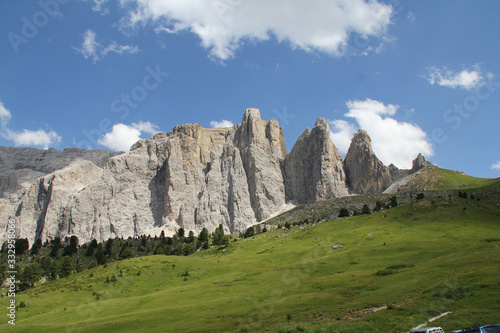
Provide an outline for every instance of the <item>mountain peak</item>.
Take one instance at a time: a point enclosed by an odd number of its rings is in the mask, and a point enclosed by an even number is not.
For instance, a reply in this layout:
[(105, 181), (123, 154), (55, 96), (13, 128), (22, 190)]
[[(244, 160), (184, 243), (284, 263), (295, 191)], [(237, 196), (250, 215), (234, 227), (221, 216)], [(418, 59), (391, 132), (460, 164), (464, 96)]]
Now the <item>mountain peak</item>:
[(242, 122), (244, 123), (249, 122), (253, 122), (259, 120), (261, 120), (260, 110), (256, 108), (247, 108), (244, 113), (243, 119)]
[(377, 193), (381, 192), (391, 185), (392, 179), (389, 169), (380, 161), (372, 150), (371, 139), (366, 131), (360, 129), (355, 135), (352, 140), (344, 161), (344, 168), (346, 171), (347, 183), (351, 192), (360, 194)]
[(322, 127), (326, 129), (330, 130), (330, 127), (328, 123), (324, 118), (320, 117), (318, 117), (315, 123), (315, 127)]

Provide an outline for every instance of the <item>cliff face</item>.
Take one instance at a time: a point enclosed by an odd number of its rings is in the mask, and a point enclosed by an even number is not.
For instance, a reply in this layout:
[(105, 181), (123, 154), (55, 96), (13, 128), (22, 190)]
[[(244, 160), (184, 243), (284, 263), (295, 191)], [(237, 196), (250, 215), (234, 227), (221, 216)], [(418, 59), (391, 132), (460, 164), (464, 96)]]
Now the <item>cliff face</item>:
[(291, 151), (286, 157), (285, 161), (286, 183), (286, 193), (288, 198), (299, 203), (316, 202), (314, 201), (329, 199), (348, 195), (348, 190), (346, 186), (346, 178), (342, 163), (342, 158), (330, 138), (330, 128), (327, 122), (322, 118), (318, 118), (316, 122), (315, 126), (312, 130), (308, 128), (301, 134)]
[(35, 237), (45, 239), (60, 235), (78, 235), (81, 242), (89, 241), (93, 238), (104, 240), (113, 237), (125, 237), (147, 234), (158, 234), (163, 230), (168, 234), (173, 234), (180, 226), (199, 233), (204, 226), (212, 231), (221, 223), (226, 231), (234, 232), (244, 230), (251, 224), (266, 218), (281, 208), (285, 203), (285, 184), (282, 169), (283, 160), (287, 152), (282, 130), (276, 121), (262, 121), (258, 109), (247, 109), (241, 124), (230, 128), (206, 129), (197, 124), (178, 125), (169, 134), (157, 134), (153, 138), (137, 142), (129, 152), (110, 158), (103, 169), (90, 162), (78, 162), (40, 178), (23, 194), (18, 203), (3, 201), (2, 222), (14, 217), (19, 221), (19, 237), (28, 238), (32, 244)]
[[(14, 182), (0, 183), (8, 195), (0, 199), (0, 241), (5, 240), (7, 220), (14, 218), (17, 224), (17, 237), (28, 238), (31, 245), (36, 238), (44, 240), (76, 234), (82, 244), (94, 238), (100, 241), (110, 238), (160, 234), (173, 235), (179, 227), (199, 233), (205, 226), (211, 232), (221, 223), (227, 232), (243, 231), (250, 225), (267, 218), (282, 208), (287, 202), (304, 203), (344, 196), (354, 193), (382, 193), (393, 181), (428, 165), (422, 156), (416, 159), (412, 170), (399, 170), (393, 166), (386, 168), (376, 157), (371, 148), (371, 142), (366, 132), (360, 131), (354, 138), (344, 162), (331, 140), (329, 124), (319, 117), (313, 129), (305, 129), (288, 155), (282, 130), (276, 120), (261, 121), (259, 109), (246, 109), (241, 124), (228, 128), (207, 129), (198, 124), (177, 125), (169, 134), (161, 133), (133, 145), (129, 152), (119, 154), (101, 151), (66, 150), (62, 152), (48, 150), (41, 159), (38, 151), (21, 148), (20, 160), (16, 161), (14, 148), (0, 148), (0, 175), (5, 174), (15, 165), (29, 173), (22, 186), (14, 185), (20, 183), (19, 178)], [(38, 172), (36, 179), (30, 182), (33, 172)]]
[(4, 147), (0, 146), (0, 199), (18, 192), (23, 192), (35, 181), (42, 176), (65, 167), (77, 160), (88, 160), (100, 167), (104, 166), (110, 157), (118, 155), (120, 153), (101, 150), (86, 150), (75, 148), (67, 148), (63, 151), (59, 151), (52, 148), (47, 150), (42, 150), (27, 147), (23, 148)]
[(360, 194), (381, 193), (392, 184), (392, 178), (389, 169), (377, 158), (372, 149), (371, 140), (367, 133), (363, 130), (359, 130), (355, 135), (352, 140), (344, 161), (344, 168), (346, 171), (347, 183), (352, 193)]

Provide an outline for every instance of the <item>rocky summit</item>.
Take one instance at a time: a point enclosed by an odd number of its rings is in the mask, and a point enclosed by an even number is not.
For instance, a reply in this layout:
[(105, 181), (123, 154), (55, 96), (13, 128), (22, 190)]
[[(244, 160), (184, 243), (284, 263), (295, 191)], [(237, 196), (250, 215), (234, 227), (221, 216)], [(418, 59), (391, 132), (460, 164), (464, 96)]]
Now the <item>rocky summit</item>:
[(173, 235), (179, 227), (198, 233), (205, 227), (211, 232), (221, 223), (226, 232), (238, 232), (273, 215), (290, 202), (297, 204), (326, 200), (353, 194), (380, 193), (400, 179), (429, 165), (420, 154), (410, 170), (399, 170), (393, 165), (386, 167), (377, 158), (371, 148), (371, 141), (367, 133), (360, 130), (354, 137), (344, 161), (331, 140), (329, 124), (319, 117), (313, 129), (306, 128), (288, 154), (282, 130), (276, 120), (262, 120), (258, 109), (250, 108), (245, 111), (241, 124), (226, 128), (207, 129), (198, 124), (185, 124), (174, 127), (171, 132), (158, 134), (149, 139), (137, 141), (127, 153), (66, 149), (62, 152), (53, 150), (41, 151), (31, 148), (0, 148), (0, 186), (2, 193), (0, 200), (0, 226), (4, 231), (2, 241), (6, 238), (6, 224), (9, 219), (16, 219), (18, 237), (28, 239), (31, 245), (37, 237), (43, 240), (76, 235), (82, 243), (94, 239), (101, 241), (110, 238), (160, 234)]

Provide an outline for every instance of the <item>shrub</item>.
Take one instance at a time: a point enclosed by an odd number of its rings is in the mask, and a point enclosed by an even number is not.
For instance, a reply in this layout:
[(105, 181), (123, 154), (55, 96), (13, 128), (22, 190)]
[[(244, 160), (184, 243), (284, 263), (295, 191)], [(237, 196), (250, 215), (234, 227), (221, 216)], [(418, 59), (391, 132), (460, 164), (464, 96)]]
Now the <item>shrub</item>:
[(253, 227), (249, 227), (246, 231), (244, 237), (244, 238), (248, 238), (253, 236), (255, 232), (254, 233), (254, 229)]
[(394, 194), (394, 196), (390, 198), (390, 203), (391, 207), (397, 207), (398, 205), (398, 201), (396, 196)]
[(371, 213), (371, 211), (367, 204), (364, 204), (363, 208), (362, 209), (362, 213), (363, 215), (367, 215)]
[(130, 248), (126, 248), (121, 254), (120, 256), (123, 260), (124, 259), (135, 257), (134, 251)]
[(341, 208), (339, 212), (339, 213), (338, 217), (340, 218), (344, 217), (348, 217), (350, 216), (350, 212), (345, 208)]

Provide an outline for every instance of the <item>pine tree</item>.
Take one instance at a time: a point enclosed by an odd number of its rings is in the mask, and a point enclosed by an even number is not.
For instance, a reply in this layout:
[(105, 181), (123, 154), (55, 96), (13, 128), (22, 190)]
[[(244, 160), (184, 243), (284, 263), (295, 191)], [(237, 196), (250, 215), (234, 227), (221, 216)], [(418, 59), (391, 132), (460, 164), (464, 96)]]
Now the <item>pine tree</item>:
[(60, 277), (64, 277), (72, 274), (73, 268), (73, 263), (70, 257), (71, 256), (65, 256), (62, 261), (61, 266), (60, 273)]
[(95, 253), (95, 255), (94, 255), (98, 264), (98, 265), (102, 265), (102, 264), (106, 263), (107, 260), (103, 249), (102, 244), (99, 244)]
[(198, 237), (199, 241), (202, 242), (206, 242), (208, 240), (208, 236), (209, 236), (207, 228), (203, 228)]

